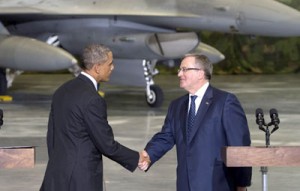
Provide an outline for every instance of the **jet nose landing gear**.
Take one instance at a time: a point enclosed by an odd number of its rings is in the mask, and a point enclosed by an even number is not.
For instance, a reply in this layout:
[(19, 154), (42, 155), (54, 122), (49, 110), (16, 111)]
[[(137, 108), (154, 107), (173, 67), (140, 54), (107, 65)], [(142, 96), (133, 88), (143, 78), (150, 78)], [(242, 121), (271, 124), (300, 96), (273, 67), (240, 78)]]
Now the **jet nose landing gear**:
[(162, 105), (164, 98), (163, 92), (161, 88), (157, 85), (154, 84), (153, 76), (159, 73), (157, 69), (155, 69), (156, 61), (152, 61), (152, 63), (149, 61), (143, 60), (144, 74), (144, 75), (146, 82), (146, 98), (147, 104), (151, 107), (159, 107)]
[(151, 107), (160, 107), (162, 105), (164, 96), (163, 93), (162, 89), (158, 86), (156, 85), (152, 85), (148, 86), (147, 84), (146, 98), (147, 104)]

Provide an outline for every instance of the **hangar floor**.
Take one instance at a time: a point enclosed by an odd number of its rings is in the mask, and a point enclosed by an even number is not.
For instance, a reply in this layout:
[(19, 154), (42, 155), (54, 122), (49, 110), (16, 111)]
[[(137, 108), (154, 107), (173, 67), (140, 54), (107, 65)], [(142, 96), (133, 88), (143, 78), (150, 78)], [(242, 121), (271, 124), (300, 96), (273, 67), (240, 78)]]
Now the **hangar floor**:
[[(51, 99), (51, 95), (57, 87), (65, 81), (73, 77), (68, 74), (24, 74), (17, 77), (13, 87), (9, 90), (9, 94), (13, 96), (13, 101), (9, 103), (0, 103), (0, 107), (4, 112), (4, 124), (0, 132), (0, 146), (17, 146), (21, 145), (36, 146), (36, 163), (34, 168), (26, 169), (0, 169), (0, 180), (1, 190), (10, 191), (22, 190), (27, 191), (38, 190), (42, 181), (47, 161), (46, 142), (45, 143), (48, 116)], [(265, 112), (265, 120), (269, 123), (269, 109), (277, 108), (280, 120), (280, 128), (271, 137), (271, 146), (283, 146), (300, 145), (300, 128), (299, 124), (300, 114), (300, 74), (291, 75), (258, 75), (236, 76), (214, 76), (212, 82), (213, 86), (235, 93), (239, 98), (246, 112), (251, 133), (253, 146), (265, 146), (264, 132), (260, 131), (255, 122), (255, 109), (261, 107)], [(142, 150), (147, 141), (161, 128), (169, 102), (173, 99), (185, 93), (178, 86), (177, 76), (157, 76), (156, 81), (165, 91), (165, 101), (162, 107), (158, 109), (149, 108), (144, 101), (144, 88), (122, 87), (105, 84), (101, 87), (106, 93), (108, 108), (109, 121), (114, 131), (116, 140), (129, 147), (138, 150)], [(115, 162), (105, 158), (104, 167), (105, 186), (107, 191), (133, 190), (154, 191), (175, 191), (176, 171), (176, 161), (175, 150), (172, 150), (153, 166), (149, 172), (145, 173), (137, 170), (133, 173), (128, 172)], [(299, 190), (300, 167), (271, 167), (268, 173), (268, 186), (271, 191)], [(262, 190), (262, 178), (259, 166), (253, 169), (253, 184), (248, 190), (253, 191)]]

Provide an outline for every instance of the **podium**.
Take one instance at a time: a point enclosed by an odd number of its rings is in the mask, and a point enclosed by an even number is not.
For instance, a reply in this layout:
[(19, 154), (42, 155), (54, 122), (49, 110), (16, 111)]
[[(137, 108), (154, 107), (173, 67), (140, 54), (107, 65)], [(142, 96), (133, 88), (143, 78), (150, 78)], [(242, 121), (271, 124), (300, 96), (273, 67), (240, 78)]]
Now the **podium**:
[(280, 147), (224, 147), (222, 150), (222, 157), (224, 162), (226, 166), (231, 167), (242, 167), (265, 166), (280, 166), (284, 167), (291, 166), (300, 166), (300, 146), (284, 146)]
[(35, 163), (35, 147), (27, 146), (20, 146), (18, 147), (0, 147), (0, 169), (4, 169), (19, 168), (33, 168)]
[[(12, 168), (33, 168), (35, 163), (35, 147), (29, 146), (9, 146), (5, 147), (0, 147), (0, 169), (7, 168), (11, 169)], [(0, 130), (3, 123), (3, 111), (4, 110), (0, 109)]]
[(224, 162), (227, 167), (261, 167), (263, 178), (263, 190), (267, 190), (267, 179), (266, 175), (268, 166), (289, 167), (296, 166), (300, 166), (300, 146), (283, 146), (281, 147), (226, 147), (222, 148), (222, 158)]

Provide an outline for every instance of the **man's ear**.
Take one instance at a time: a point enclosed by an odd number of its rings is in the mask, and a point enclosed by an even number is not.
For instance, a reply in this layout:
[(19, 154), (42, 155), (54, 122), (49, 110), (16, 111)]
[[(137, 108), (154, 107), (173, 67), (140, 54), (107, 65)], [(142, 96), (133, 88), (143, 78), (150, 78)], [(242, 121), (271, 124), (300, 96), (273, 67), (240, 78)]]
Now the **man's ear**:
[(93, 67), (93, 71), (97, 74), (99, 74), (101, 70), (101, 65), (99, 64), (95, 64)]

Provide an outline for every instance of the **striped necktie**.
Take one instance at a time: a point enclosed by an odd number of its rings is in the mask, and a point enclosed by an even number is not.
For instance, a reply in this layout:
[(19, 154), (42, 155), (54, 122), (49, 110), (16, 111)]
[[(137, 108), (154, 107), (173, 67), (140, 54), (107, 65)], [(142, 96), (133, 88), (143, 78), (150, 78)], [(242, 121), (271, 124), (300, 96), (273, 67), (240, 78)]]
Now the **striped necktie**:
[(191, 130), (193, 127), (195, 119), (195, 99), (198, 97), (194, 95), (195, 96), (191, 96), (191, 100), (190, 107), (188, 115), (187, 130), (187, 140), (191, 139), (190, 138), (190, 134)]

